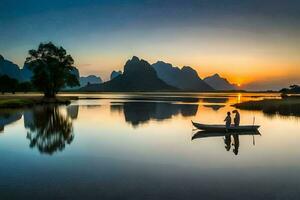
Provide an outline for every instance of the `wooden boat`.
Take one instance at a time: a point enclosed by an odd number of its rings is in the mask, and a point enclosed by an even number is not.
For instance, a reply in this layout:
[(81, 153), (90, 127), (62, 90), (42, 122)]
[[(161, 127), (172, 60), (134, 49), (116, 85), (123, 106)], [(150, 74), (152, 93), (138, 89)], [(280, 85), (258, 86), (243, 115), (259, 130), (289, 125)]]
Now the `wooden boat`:
[(256, 125), (247, 125), (237, 126), (239, 127), (232, 126), (228, 128), (227, 129), (225, 125), (216, 125), (204, 124), (196, 123), (192, 121), (193, 126), (197, 128), (197, 129), (209, 131), (226, 132), (232, 132), (249, 131), (257, 131), (260, 126)]
[(257, 131), (244, 131), (228, 133), (226, 132), (221, 132), (205, 131), (199, 131), (192, 136), (192, 140), (199, 138), (217, 137), (222, 137), (230, 135), (240, 135), (238, 136), (247, 135), (261, 135), (259, 131), (255, 130)]

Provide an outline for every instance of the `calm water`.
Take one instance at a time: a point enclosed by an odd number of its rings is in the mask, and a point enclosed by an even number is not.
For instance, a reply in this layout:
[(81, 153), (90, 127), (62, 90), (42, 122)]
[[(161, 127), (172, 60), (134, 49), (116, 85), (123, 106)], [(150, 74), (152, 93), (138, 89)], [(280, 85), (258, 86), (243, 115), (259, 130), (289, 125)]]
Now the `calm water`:
[(222, 135), (214, 137), (205, 137), (193, 129), (191, 120), (206, 123), (222, 123), (227, 111), (233, 110), (231, 104), (251, 99), (269, 98), (275, 94), (103, 94), (101, 95), (81, 95), (82, 100), (74, 101), (70, 106), (50, 107), (39, 107), (23, 110), (0, 110), (0, 199), (158, 199), (296, 199), (300, 199), (300, 119), (295, 117), (267, 116), (260, 112), (241, 111), (241, 124), (252, 124), (255, 116), (255, 124), (261, 124), (260, 135), (242, 135), (224, 139)]

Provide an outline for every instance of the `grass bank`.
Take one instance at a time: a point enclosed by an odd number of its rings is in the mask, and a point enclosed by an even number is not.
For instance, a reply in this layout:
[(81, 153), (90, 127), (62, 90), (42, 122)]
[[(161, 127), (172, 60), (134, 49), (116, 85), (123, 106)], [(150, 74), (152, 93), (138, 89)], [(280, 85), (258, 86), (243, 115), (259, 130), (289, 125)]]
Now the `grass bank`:
[(233, 105), (233, 107), (244, 110), (255, 110), (262, 111), (267, 114), (277, 114), (289, 116), (300, 116), (300, 98), (284, 98), (282, 99), (267, 99), (256, 101), (249, 101), (236, 104)]
[(68, 97), (66, 96), (62, 97), (58, 97), (54, 99), (49, 99), (45, 98), (42, 96), (17, 96), (11, 95), (7, 96), (3, 95), (1, 96), (0, 94), (0, 108), (16, 108), (31, 107), (37, 105), (57, 104), (63, 104), (67, 105), (71, 103), (71, 100), (75, 100), (78, 98), (76, 97)]

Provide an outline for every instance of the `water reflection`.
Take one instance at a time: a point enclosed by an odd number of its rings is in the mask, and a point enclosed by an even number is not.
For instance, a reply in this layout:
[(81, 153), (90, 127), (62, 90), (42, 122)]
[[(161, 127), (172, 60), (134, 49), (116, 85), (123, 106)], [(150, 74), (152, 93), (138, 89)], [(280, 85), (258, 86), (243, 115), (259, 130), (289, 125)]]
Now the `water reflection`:
[(211, 97), (209, 98), (202, 98), (202, 102), (204, 107), (211, 108), (212, 110), (217, 111), (222, 108), (225, 107), (226, 104), (229, 100), (229, 98), (222, 97), (216, 98)]
[(202, 101), (205, 103), (225, 103), (229, 101), (229, 98), (225, 98), (221, 97), (223, 98), (202, 98)]
[[(239, 151), (240, 143), (239, 136), (248, 135), (252, 135), (254, 141), (254, 135), (261, 135), (259, 131), (248, 131), (235, 133), (217, 132), (203, 131), (199, 131), (192, 136), (192, 140), (202, 138), (219, 137), (223, 137), (224, 142), (225, 146), (225, 150), (228, 151), (233, 147), (232, 152), (236, 155), (238, 155)], [(253, 143), (254, 145), (254, 142)]]
[(77, 119), (78, 115), (79, 106), (77, 105), (71, 105), (67, 107), (67, 113), (68, 115), (72, 120)]
[(46, 154), (52, 154), (58, 151), (64, 150), (66, 144), (70, 144), (74, 139), (73, 130), (72, 119), (76, 119), (78, 111), (78, 108), (72, 106), (72, 107), (68, 109), (66, 115), (62, 113), (59, 107), (55, 106), (43, 106), (39, 107), (35, 107), (29, 111), (24, 112), (24, 125), (28, 130), (27, 134), (27, 138), (30, 142), (30, 148), (37, 148), (41, 153)]
[(22, 117), (22, 112), (18, 110), (5, 109), (1, 109), (0, 112), (0, 133), (4, 131), (4, 127), (7, 125), (11, 124), (21, 119)]
[(187, 117), (196, 115), (198, 109), (198, 105), (192, 104), (177, 104), (162, 102), (125, 102), (121, 104), (111, 104), (111, 111), (119, 113), (123, 111), (125, 119), (125, 121), (136, 127), (140, 124), (146, 123), (150, 120), (154, 119), (159, 121), (171, 118), (172, 116), (181, 115), (184, 117)]
[(226, 106), (224, 105), (216, 105), (212, 104), (214, 105), (204, 105), (204, 107), (206, 107), (210, 108), (215, 111), (217, 111), (222, 108)]

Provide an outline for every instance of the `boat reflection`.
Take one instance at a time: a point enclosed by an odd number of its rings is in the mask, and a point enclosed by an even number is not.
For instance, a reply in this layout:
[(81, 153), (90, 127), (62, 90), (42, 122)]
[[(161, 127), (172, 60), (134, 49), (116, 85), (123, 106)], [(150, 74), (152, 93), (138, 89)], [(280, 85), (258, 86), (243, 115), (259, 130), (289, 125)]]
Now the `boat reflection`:
[(60, 107), (52, 105), (54, 106), (41, 106), (35, 107), (28, 111), (24, 112), (24, 125), (28, 130), (27, 134), (27, 138), (30, 142), (30, 147), (38, 149), (40, 153), (46, 154), (50, 155), (56, 152), (61, 151), (65, 149), (66, 144), (71, 144), (74, 138), (73, 132), (73, 128), (72, 119), (77, 118), (78, 108), (74, 107), (67, 109), (66, 114), (62, 113)]
[(162, 120), (169, 119), (173, 116), (180, 115), (184, 117), (195, 116), (197, 112), (198, 108), (198, 104), (178, 104), (163, 102), (123, 102), (125, 103), (113, 104), (111, 106), (111, 112), (119, 112), (123, 111), (126, 122), (131, 124), (133, 127), (137, 127), (139, 125), (147, 122), (152, 119), (160, 121)]
[(192, 136), (192, 140), (204, 138), (217, 137), (223, 137), (225, 146), (225, 150), (229, 152), (232, 147), (234, 148), (232, 150), (235, 155), (238, 155), (240, 145), (239, 136), (244, 136), (246, 135), (251, 136), (249, 135), (253, 136), (253, 141), (255, 135), (261, 135), (259, 131), (251, 131), (235, 132), (231, 132), (229, 133), (225, 132), (221, 132), (203, 131), (199, 131)]

